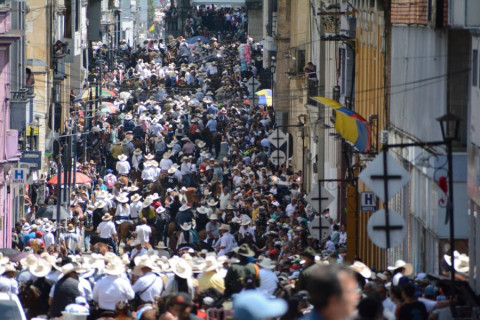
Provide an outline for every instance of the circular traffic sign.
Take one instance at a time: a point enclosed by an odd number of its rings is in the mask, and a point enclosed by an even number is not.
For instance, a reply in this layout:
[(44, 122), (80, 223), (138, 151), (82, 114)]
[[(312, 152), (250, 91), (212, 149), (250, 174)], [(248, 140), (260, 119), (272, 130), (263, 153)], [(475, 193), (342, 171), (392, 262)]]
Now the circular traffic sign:
[(270, 162), (276, 166), (278, 166), (284, 164), (286, 160), (286, 156), (284, 152), (282, 150), (278, 149), (275, 149), (271, 154), (269, 158)]
[(402, 243), (407, 233), (407, 226), (403, 217), (397, 212), (390, 210), (388, 212), (388, 224), (387, 222), (385, 210), (379, 210), (370, 217), (367, 224), (367, 232), (372, 242), (379, 247), (385, 249), (394, 247)]

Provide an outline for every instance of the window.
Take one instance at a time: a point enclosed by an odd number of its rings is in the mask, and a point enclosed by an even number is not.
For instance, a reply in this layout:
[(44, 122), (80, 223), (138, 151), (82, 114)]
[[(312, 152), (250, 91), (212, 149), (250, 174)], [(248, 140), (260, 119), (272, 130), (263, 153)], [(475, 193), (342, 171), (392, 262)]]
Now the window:
[(304, 68), (306, 64), (305, 57), (305, 50), (303, 49), (297, 51), (297, 55), (296, 59), (297, 65), (297, 72), (301, 74), (305, 73), (304, 72)]
[(474, 86), (476, 87), (478, 83), (478, 50), (474, 49), (472, 55), (472, 86)]

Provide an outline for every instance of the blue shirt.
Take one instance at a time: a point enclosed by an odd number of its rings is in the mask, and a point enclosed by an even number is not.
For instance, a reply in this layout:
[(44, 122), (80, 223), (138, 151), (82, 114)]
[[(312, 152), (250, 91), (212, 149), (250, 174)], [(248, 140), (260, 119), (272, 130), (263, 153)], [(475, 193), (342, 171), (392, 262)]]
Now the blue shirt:
[(216, 132), (217, 130), (217, 121), (215, 119), (211, 119), (207, 122), (206, 126), (210, 129), (209, 130), (212, 132)]

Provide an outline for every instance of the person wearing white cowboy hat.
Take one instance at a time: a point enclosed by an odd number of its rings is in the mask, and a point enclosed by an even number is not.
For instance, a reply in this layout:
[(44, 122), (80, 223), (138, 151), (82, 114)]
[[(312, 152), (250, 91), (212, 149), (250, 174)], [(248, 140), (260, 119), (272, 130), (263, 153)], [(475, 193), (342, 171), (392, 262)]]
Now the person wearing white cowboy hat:
[(65, 232), (60, 235), (60, 242), (69, 253), (72, 254), (80, 247), (80, 243), (81, 239), (80, 235), (76, 232), (76, 229), (73, 224), (68, 224), (66, 229)]
[(135, 233), (137, 237), (137, 238), (142, 244), (145, 243), (149, 243), (150, 241), (150, 237), (152, 233), (152, 231), (151, 227), (147, 225), (147, 219), (145, 218), (141, 218), (139, 225), (136, 226)]
[(117, 171), (119, 176), (126, 176), (128, 177), (131, 167), (129, 162), (127, 161), (128, 157), (127, 155), (123, 154), (122, 154), (118, 156), (118, 160), (116, 164), (116, 169)]
[(156, 178), (157, 171), (152, 162), (154, 160), (148, 160), (143, 163), (143, 169), (141, 175), (142, 181), (146, 184), (150, 183), (155, 181), (155, 176)]
[(164, 294), (165, 295), (179, 292), (178, 291), (178, 285), (179, 281), (185, 281), (188, 289), (188, 294), (193, 298), (195, 293), (194, 292), (194, 285), (192, 277), (193, 274), (192, 269), (188, 262), (181, 258), (170, 259), (170, 263), (175, 277), (169, 277), (166, 284)]
[(115, 198), (120, 203), (116, 206), (115, 217), (115, 221), (116, 219), (117, 224), (120, 223), (125, 220), (129, 220), (130, 218), (130, 212), (131, 214), (130, 205), (128, 204), (129, 198), (123, 195), (122, 195)]
[(170, 253), (167, 246), (164, 245), (166, 244), (162, 241), (160, 241), (155, 248), (158, 249), (157, 252), (158, 257), (163, 257), (170, 258)]
[(163, 279), (157, 274), (160, 270), (157, 264), (148, 256), (142, 256), (141, 259), (135, 259), (135, 264), (134, 273), (140, 276), (133, 285), (132, 288), (139, 297), (143, 303), (151, 303), (155, 301), (155, 296), (160, 296), (162, 292), (163, 288)]
[(244, 216), (241, 217), (240, 228), (238, 232), (238, 235), (239, 239), (244, 239), (248, 237), (252, 237), (253, 241), (256, 241), (255, 236), (255, 230), (253, 226), (250, 225), (252, 221), (250, 217), (244, 215)]
[(220, 237), (219, 229), (222, 224), (218, 221), (218, 216), (215, 214), (210, 214), (208, 217), (209, 221), (206, 225), (205, 228), (206, 233), (207, 231), (207, 243), (212, 246), (216, 240)]
[(55, 238), (53, 234), (54, 226), (53, 228), (53, 223), (49, 222), (47, 224), (46, 222), (43, 229), (44, 229), (43, 241), (44, 239), (45, 246), (47, 249), (51, 246), (55, 244)]
[(113, 217), (108, 213), (105, 213), (102, 218), (102, 222), (98, 225), (97, 230), (100, 239), (98, 240), (111, 246), (112, 246), (114, 253), (117, 254), (117, 248), (116, 244), (117, 238), (117, 232), (115, 226), (115, 224), (111, 221)]
[(51, 301), (50, 305), (49, 314), (52, 317), (58, 317), (62, 315), (62, 311), (65, 310), (65, 307), (70, 304), (75, 302), (75, 298), (80, 295), (80, 290), (82, 287), (80, 283), (78, 275), (76, 271), (77, 266), (73, 263), (67, 263), (61, 267), (61, 271), (63, 275), (55, 284), (51, 291), (54, 295), (50, 294)]
[(223, 267), (218, 263), (218, 262), (215, 256), (210, 255), (205, 257), (204, 263), (203, 272), (198, 279), (199, 292), (210, 288), (214, 288), (223, 293), (225, 289), (224, 277), (217, 271)]
[(143, 248), (143, 244), (141, 240), (137, 238), (138, 239), (134, 239), (129, 245), (132, 249), (130, 255), (131, 259), (137, 258), (143, 256), (147, 254), (147, 250), (144, 246)]
[(269, 258), (264, 258), (258, 265), (260, 268), (259, 272), (260, 284), (258, 290), (262, 292), (268, 296), (273, 297), (275, 291), (278, 286), (278, 279), (277, 275), (272, 271), (276, 267), (276, 263)]
[(404, 276), (408, 276), (412, 274), (413, 272), (413, 266), (409, 263), (404, 262), (406, 261), (401, 260), (397, 260), (394, 265), (395, 266), (388, 266), (387, 269), (391, 271), (394, 275), (392, 279), (392, 285), (397, 286), (400, 278)]
[(173, 163), (173, 161), (169, 158), (173, 155), (172, 154), (170, 150), (163, 154), (162, 159), (159, 164), (160, 169), (163, 171), (167, 171), (172, 167)]
[(129, 280), (125, 277), (120, 276), (125, 273), (125, 266), (120, 257), (116, 256), (108, 262), (103, 272), (106, 276), (95, 282), (93, 290), (93, 300), (97, 303), (100, 310), (109, 311), (115, 311), (116, 304), (121, 301), (126, 302), (134, 298), (135, 294)]
[(218, 253), (218, 256), (224, 256), (232, 252), (235, 242), (233, 235), (230, 232), (230, 225), (226, 224), (221, 224), (218, 230), (221, 235), (221, 237), (216, 242), (213, 246)]
[(130, 205), (130, 217), (134, 223), (137, 223), (142, 209), (142, 203), (140, 200), (143, 198), (137, 193), (136, 193), (130, 197), (131, 202)]
[(15, 277), (17, 273), (17, 270), (14, 263), (12, 262), (8, 262), (8, 263), (0, 265), (0, 292), (5, 292), (18, 295), (19, 291), (18, 288), (18, 283)]
[(142, 150), (139, 148), (138, 148), (133, 152), (132, 159), (132, 166), (136, 171), (140, 170), (140, 164), (143, 160)]
[(368, 279), (372, 277), (372, 272), (370, 268), (363, 263), (359, 261), (355, 261), (352, 265), (349, 266), (350, 268), (362, 276), (363, 278)]

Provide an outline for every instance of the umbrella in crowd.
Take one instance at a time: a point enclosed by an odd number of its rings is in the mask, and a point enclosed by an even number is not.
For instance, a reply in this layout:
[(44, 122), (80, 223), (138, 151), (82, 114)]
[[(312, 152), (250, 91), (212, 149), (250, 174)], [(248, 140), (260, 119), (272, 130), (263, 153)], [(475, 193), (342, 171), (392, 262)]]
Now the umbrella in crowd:
[[(85, 101), (92, 100), (96, 99), (96, 93), (97, 89), (94, 87), (88, 88), (90, 89), (85, 90), (79, 94), (77, 96), (74, 100), (74, 102)], [(112, 91), (105, 88), (101, 88), (101, 92), (100, 96), (102, 99), (111, 98), (116, 96), (116, 93)]]
[[(40, 208), (36, 213), (36, 217), (41, 218), (47, 218), (50, 220), (56, 220), (57, 218), (57, 209), (56, 205), (47, 205), (47, 206)], [(66, 219), (69, 217), (69, 213), (62, 205), (60, 208), (60, 220)]]
[(264, 89), (259, 91), (258, 92), (257, 90), (256, 95), (259, 96), (258, 104), (261, 105), (272, 106), (273, 101), (272, 94), (272, 90), (270, 89)]
[[(83, 184), (92, 182), (92, 179), (86, 175), (80, 172), (76, 172), (75, 177), (75, 182), (78, 184)], [(57, 184), (58, 182), (58, 175), (54, 175), (47, 183), (50, 184)], [(61, 182), (62, 184), (65, 183), (66, 177), (67, 179), (66, 174), (64, 171), (62, 174)], [(72, 178), (72, 182), (74, 180), (73, 177), (73, 172), (71, 174)]]
[(112, 103), (108, 102), (102, 102), (101, 109), (100, 111), (104, 113), (108, 113), (113, 114), (118, 112), (118, 108)]
[(199, 40), (203, 41), (205, 43), (210, 43), (210, 40), (207, 38), (203, 36), (195, 36), (193, 37), (188, 39), (187, 42), (189, 44), (193, 44), (197, 42)]

